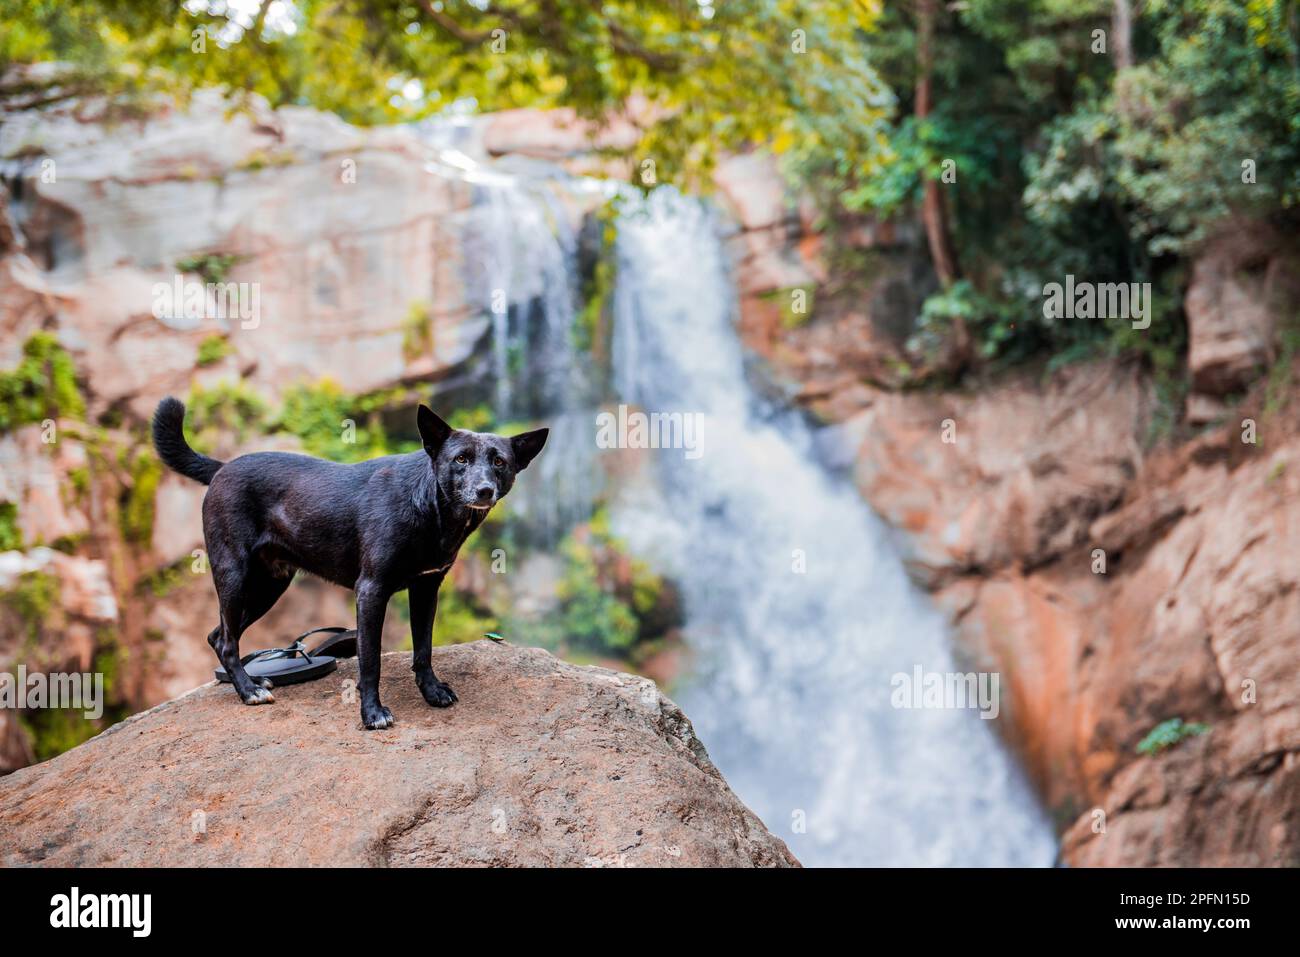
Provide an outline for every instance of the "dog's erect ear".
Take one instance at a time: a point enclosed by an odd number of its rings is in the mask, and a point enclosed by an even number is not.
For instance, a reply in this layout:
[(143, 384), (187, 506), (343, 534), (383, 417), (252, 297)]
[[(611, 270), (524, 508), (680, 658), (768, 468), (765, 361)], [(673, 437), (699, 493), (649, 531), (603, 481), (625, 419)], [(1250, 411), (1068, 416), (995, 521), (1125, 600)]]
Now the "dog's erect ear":
[(417, 414), (417, 423), (422, 442), (427, 453), (432, 457), (436, 457), (442, 446), (453, 430), (445, 421), (424, 405), (420, 405)]
[(541, 450), (545, 443), (550, 429), (544, 428), (515, 436), (510, 439), (517, 471), (522, 471)]

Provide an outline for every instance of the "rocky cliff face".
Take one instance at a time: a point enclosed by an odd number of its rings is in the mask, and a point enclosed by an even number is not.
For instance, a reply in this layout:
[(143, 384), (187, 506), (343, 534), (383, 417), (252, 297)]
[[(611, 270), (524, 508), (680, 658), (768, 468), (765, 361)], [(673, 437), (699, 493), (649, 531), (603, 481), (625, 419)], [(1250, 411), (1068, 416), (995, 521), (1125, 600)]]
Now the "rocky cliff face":
[(388, 732), (363, 732), (355, 715), (355, 660), (318, 682), (277, 689), (275, 705), (253, 709), (241, 706), (228, 687), (210, 685), (131, 718), (70, 753), (0, 779), (0, 862), (7, 866), (528, 866), (797, 867), (794, 857), (728, 789), (685, 716), (645, 678), (564, 664), (543, 651), (482, 642), (434, 650), (434, 667), (461, 695), (454, 709), (431, 709), (421, 700), (409, 673), (409, 654), (385, 655), (383, 693), (398, 722)]
[[(79, 111), (22, 113), (7, 117), (0, 144), (8, 175), (21, 185), (10, 192), (8, 216), (20, 247), (5, 262), (6, 344), (14, 352), (23, 341), (13, 334), (56, 318), (61, 339), (89, 369), (92, 418), (113, 406), (146, 418), (158, 394), (189, 390), (199, 343), (214, 332), (228, 336), (228, 355), (204, 367), (201, 378), (216, 380), (234, 370), (268, 396), (302, 377), (331, 376), (357, 394), (449, 369), (466, 358), (487, 322), (469, 307), (462, 287), (456, 225), (472, 201), (465, 181), (426, 170), (428, 150), (412, 133), (394, 130), (364, 131), (312, 110), (292, 109), (231, 114), (219, 97), (201, 93), (188, 110), (166, 109), (142, 122), (93, 122)], [(172, 285), (178, 270), (191, 279), (257, 283), (258, 315), (158, 321), (152, 310), (156, 284)], [(404, 326), (414, 306), (426, 307), (432, 350), (403, 354)]]
[[(1281, 413), (1242, 406), (1240, 418), (1255, 418), (1261, 444), (1243, 443), (1240, 422), (1229, 422), (1186, 445), (1145, 452), (1140, 441), (1149, 396), (1131, 371), (1103, 365), (1077, 369), (1045, 386), (1011, 382), (978, 397), (891, 397), (861, 415), (860, 483), (868, 497), (906, 532), (919, 570), (953, 618), (962, 646), (976, 666), (1002, 672), (1012, 736), (1062, 825), (1074, 821), (1064, 848), (1065, 861), (1078, 864), (1294, 864), (1299, 846), (1295, 663), (1300, 657), (1296, 604), (1299, 440), (1293, 423)], [(1206, 733), (1145, 756), (1138, 749), (1149, 732), (1171, 719), (1206, 725)], [(945, 446), (936, 436), (944, 418), (956, 422), (957, 442)]]

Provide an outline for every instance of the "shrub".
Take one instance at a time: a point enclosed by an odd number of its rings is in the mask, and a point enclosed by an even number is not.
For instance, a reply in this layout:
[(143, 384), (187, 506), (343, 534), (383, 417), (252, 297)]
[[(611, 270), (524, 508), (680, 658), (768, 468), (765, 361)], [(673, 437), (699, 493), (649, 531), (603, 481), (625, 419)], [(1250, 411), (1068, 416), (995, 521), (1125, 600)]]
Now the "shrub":
[(162, 475), (162, 464), (151, 448), (145, 447), (136, 453), (129, 465), (130, 483), (123, 491), (119, 515), (119, 523), (123, 536), (127, 541), (142, 545), (149, 544), (153, 533), (156, 490)]
[(1181, 718), (1173, 718), (1162, 722), (1153, 728), (1136, 746), (1137, 753), (1145, 755), (1153, 755), (1172, 747), (1185, 739), (1206, 733), (1210, 730), (1208, 725), (1201, 723), (1184, 723)]
[(219, 334), (212, 334), (201, 341), (198, 348), (196, 363), (200, 368), (216, 364), (231, 354), (232, 349), (228, 340)]
[(205, 453), (211, 453), (221, 435), (232, 435), (237, 443), (242, 443), (254, 434), (264, 431), (268, 423), (268, 409), (265, 400), (241, 381), (224, 381), (208, 388), (195, 387), (191, 392), (187, 404), (187, 421), (186, 432), (193, 447)]
[(34, 644), (39, 640), (42, 628), (60, 606), (60, 583), (57, 577), (41, 570), (33, 570), (22, 574), (12, 588), (0, 593), (0, 604), (9, 610), (23, 625), (29, 641)]
[(431, 354), (434, 347), (434, 339), (432, 317), (429, 304), (425, 302), (411, 303), (402, 326), (403, 337), (402, 348), (403, 355), (407, 362), (411, 362), (423, 355)]
[(300, 384), (286, 391), (283, 405), (273, 424), (274, 429), (297, 435), (308, 453), (336, 461), (345, 462), (361, 461), (388, 453), (386, 437), (374, 414), (374, 406), (344, 392), (339, 384), (328, 378), (313, 384)]
[(17, 504), (10, 502), (0, 502), (0, 551), (23, 549), (23, 539), (21, 531), (18, 525), (18, 515)]
[(180, 259), (176, 263), (176, 269), (183, 273), (197, 274), (206, 283), (214, 284), (224, 282), (231, 268), (243, 258), (235, 254), (204, 253)]
[(8, 431), (23, 425), (40, 422), (47, 418), (56, 419), (62, 416), (77, 418), (84, 416), (85, 403), (77, 386), (74, 363), (52, 333), (41, 331), (31, 336), (23, 345), (23, 358), (15, 368), (7, 372), (0, 372), (0, 432)]

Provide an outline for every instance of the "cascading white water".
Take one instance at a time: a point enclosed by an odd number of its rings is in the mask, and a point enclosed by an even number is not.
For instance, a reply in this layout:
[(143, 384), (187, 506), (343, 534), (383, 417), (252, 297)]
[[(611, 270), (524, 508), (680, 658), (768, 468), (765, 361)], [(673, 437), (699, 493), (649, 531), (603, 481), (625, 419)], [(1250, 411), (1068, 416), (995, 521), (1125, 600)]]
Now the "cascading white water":
[[(571, 341), (574, 306), (572, 282), (575, 240), (566, 214), (555, 206), (557, 200), (545, 182), (536, 184), (496, 173), (478, 180), (479, 201), (462, 238), (469, 270), (468, 291), (470, 300), (491, 317), (495, 414), (503, 420), (520, 411), (515, 407), (513, 389), (526, 371), (538, 403), (548, 409), (565, 405), (581, 387), (575, 382)], [(522, 371), (514, 366), (526, 357), (531, 367)]]
[(681, 582), (687, 617), (686, 633), (699, 664), (678, 695), (732, 789), (809, 865), (1050, 865), (1056, 845), (1047, 821), (988, 722), (971, 710), (902, 710), (891, 707), (891, 676), (922, 667), (926, 673), (956, 671), (942, 618), (911, 585), (882, 525), (851, 487), (835, 481), (817, 461), (809, 429), (796, 414), (762, 407), (746, 380), (742, 352), (733, 324), (735, 299), (714, 222), (704, 206), (662, 188), (618, 223), (613, 376), (621, 398), (649, 411), (703, 414), (699, 458), (671, 449), (654, 453), (658, 487), (619, 499), (610, 519), (635, 552), (657, 557)]
[[(417, 130), (435, 150), (428, 171), (469, 183), (475, 190), (475, 203), (459, 227), (467, 301), (489, 319), (492, 398), (492, 411), (499, 424), (544, 417), (551, 431), (550, 448), (563, 450), (537, 460), (538, 483), (522, 485), (510, 498), (510, 512), (543, 541), (555, 543), (576, 523), (587, 519), (603, 487), (590, 434), (589, 382), (576, 358), (572, 340), (576, 289), (576, 236), (557, 191), (575, 191), (583, 186), (541, 163), (520, 176), (459, 151), (464, 126), (454, 122), (425, 124)], [(587, 184), (586, 188), (605, 188), (599, 184)]]

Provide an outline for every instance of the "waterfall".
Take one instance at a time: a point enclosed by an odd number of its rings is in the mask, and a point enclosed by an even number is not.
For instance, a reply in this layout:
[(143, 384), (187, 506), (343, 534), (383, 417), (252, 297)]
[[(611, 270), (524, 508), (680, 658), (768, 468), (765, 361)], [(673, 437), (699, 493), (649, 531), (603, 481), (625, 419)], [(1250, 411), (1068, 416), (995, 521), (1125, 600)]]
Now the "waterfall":
[(613, 378), (621, 400), (649, 410), (702, 416), (700, 455), (694, 459), (673, 448), (654, 452), (656, 483), (618, 496), (610, 520), (634, 552), (651, 556), (676, 576), (684, 592), (687, 638), (698, 663), (676, 695), (732, 788), (808, 865), (1049, 865), (1056, 851), (1051, 829), (991, 725), (971, 710), (897, 709), (891, 706), (891, 675), (956, 671), (942, 617), (910, 583), (883, 526), (851, 487), (833, 479), (817, 460), (811, 431), (796, 413), (763, 405), (748, 383), (734, 322), (736, 301), (714, 221), (703, 205), (662, 188), (618, 222)]
[(551, 430), (549, 454), (540, 457), (533, 468), (537, 483), (522, 483), (512, 494), (508, 506), (513, 525), (530, 541), (553, 547), (574, 524), (589, 518), (594, 504), (603, 492), (603, 478), (590, 437), (592, 397), (587, 371), (576, 355), (572, 335), (577, 296), (576, 237), (565, 197), (583, 189), (608, 190), (604, 184), (576, 182), (545, 164), (527, 164), (513, 172), (505, 162), (492, 163), (466, 154), (471, 126), (454, 117), (420, 123), (411, 129), (432, 148), (426, 171), (467, 184), (473, 191), (473, 204), (463, 220), (453, 225), (464, 257), (463, 279), (467, 304), (488, 318), (490, 405), (498, 426), (543, 419)]
[[(470, 302), (490, 317), (492, 332), (492, 368), (494, 388), (494, 410), (499, 420), (564, 409), (582, 398), (582, 383), (577, 380), (572, 344), (576, 240), (568, 218), (548, 184), (497, 176), (477, 184), (477, 202), (462, 239), (469, 267), (468, 290)], [(532, 394), (521, 399), (513, 393), (516, 383), (528, 382)]]

